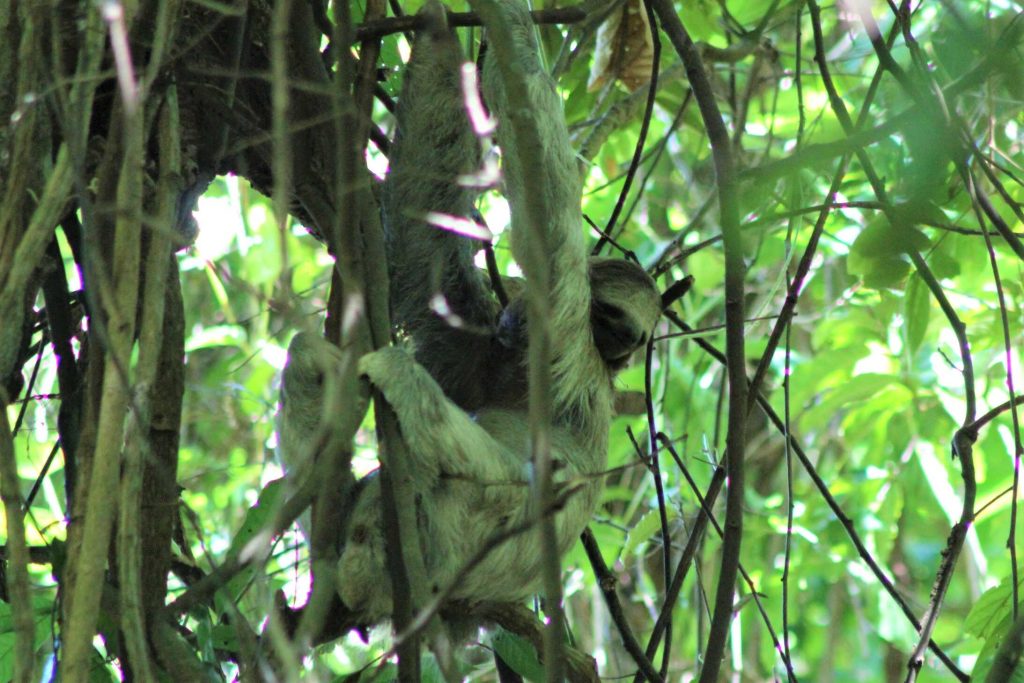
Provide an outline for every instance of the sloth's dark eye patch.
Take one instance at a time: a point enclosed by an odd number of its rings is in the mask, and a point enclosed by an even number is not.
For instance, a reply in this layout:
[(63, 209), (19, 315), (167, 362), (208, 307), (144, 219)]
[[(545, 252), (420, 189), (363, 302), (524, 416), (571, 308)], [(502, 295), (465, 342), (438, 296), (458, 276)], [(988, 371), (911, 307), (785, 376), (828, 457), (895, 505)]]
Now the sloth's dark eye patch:
[(612, 320), (620, 320), (626, 316), (625, 312), (617, 305), (604, 303), (600, 305), (601, 315)]
[(592, 322), (597, 325), (609, 325), (620, 326), (627, 317), (626, 311), (618, 305), (597, 300), (593, 300), (591, 306), (591, 312)]

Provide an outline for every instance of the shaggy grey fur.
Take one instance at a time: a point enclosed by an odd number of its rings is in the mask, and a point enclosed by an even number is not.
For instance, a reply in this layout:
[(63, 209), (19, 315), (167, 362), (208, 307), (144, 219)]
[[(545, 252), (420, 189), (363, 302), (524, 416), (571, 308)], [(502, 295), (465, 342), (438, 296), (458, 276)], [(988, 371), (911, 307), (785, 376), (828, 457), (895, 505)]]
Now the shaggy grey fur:
[[(463, 56), (436, 0), (421, 9), (429, 24), (417, 34), (399, 103), (398, 133), (383, 194), (383, 214), (388, 239), (393, 321), (410, 337), (415, 352), (389, 347), (362, 357), (359, 372), (378, 388), (396, 413), (416, 477), (413, 484), (419, 509), (420, 535), (432, 592), (446, 589), (469, 558), (499, 532), (532, 519), (525, 370), (525, 306), (518, 298), (503, 311), (472, 260), (478, 244), (422, 221), (428, 211), (469, 218), (476, 194), (455, 181), (479, 167), (479, 145), (467, 121), (458, 75)], [(499, 70), (489, 62), (483, 75), (486, 100), (499, 123), (498, 141), (504, 151), (505, 189), (512, 209), (512, 250), (521, 264), (526, 246), (524, 173), (540, 174), (553, 212), (549, 219), (552, 367), (555, 420), (551, 430), (552, 452), (566, 501), (556, 516), (559, 554), (567, 550), (587, 524), (600, 497), (613, 397), (612, 377), (634, 351), (645, 343), (660, 314), (660, 299), (653, 281), (636, 265), (615, 259), (588, 259), (581, 222), (580, 181), (559, 98), (539, 60), (530, 17), (521, 0), (501, 0), (506, 24), (514, 29), (517, 52), (529, 79), (530, 107), (543, 136), (540, 168), (521, 169), (516, 140), (504, 120), (509, 107)], [(388, 618), (393, 608), (381, 524), (379, 484), (370, 479), (355, 505), (338, 568), (339, 594), (357, 624), (372, 624)], [(520, 600), (535, 590), (542, 554), (537, 533), (527, 532), (498, 545), (453, 589), (454, 600)], [(285, 372), (285, 423), (292, 414), (320, 415), (321, 383), (309, 379), (337, 360), (336, 352), (320, 348), (321, 341), (299, 334), (290, 348), (289, 370)], [(298, 452), (317, 430), (306, 421), (296, 428), (282, 427), (282, 447)], [(431, 298), (440, 293), (451, 311), (443, 317), (430, 309)]]

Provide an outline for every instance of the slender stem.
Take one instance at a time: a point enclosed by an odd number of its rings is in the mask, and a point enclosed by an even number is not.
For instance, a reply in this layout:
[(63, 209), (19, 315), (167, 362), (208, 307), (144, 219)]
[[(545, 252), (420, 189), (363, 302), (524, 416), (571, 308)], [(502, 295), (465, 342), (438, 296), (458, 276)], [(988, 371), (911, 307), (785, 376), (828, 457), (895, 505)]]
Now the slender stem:
[(727, 363), (729, 394), (726, 446), (726, 466), (729, 486), (726, 499), (725, 532), (715, 605), (700, 683), (714, 683), (718, 678), (732, 616), (743, 528), (745, 425), (747, 412), (747, 379), (745, 371), (744, 330), (744, 283), (746, 268), (743, 258), (730, 136), (723, 120), (699, 53), (669, 0), (653, 0), (653, 6), (671, 43), (682, 60), (710, 141), (716, 174), (725, 261), (725, 304)]
[(18, 485), (19, 479), (13, 439), (7, 414), (6, 391), (0, 387), (0, 496), (2, 500), (6, 524), (6, 584), (13, 621), (14, 640), (12, 680), (18, 683), (27, 683), (34, 680), (34, 622), (28, 571), (29, 554), (26, 542), (23, 503)]
[[(415, 15), (404, 15), (364, 22), (356, 29), (352, 38), (355, 43), (373, 38), (380, 38), (392, 34), (413, 31), (421, 27), (421, 19)], [(531, 15), (536, 24), (571, 24), (581, 22), (587, 18), (587, 10), (581, 6), (532, 10)], [(452, 12), (447, 14), (449, 25), (456, 27), (475, 27), (484, 25), (479, 13), (469, 12)]]
[(663, 679), (641, 647), (628, 623), (615, 589), (616, 579), (604, 560), (596, 539), (589, 527), (581, 534), (581, 540), (594, 572), (596, 580), (604, 598), (610, 614), (622, 638), (624, 647), (636, 663), (642, 673), (652, 683), (661, 683)]
[(70, 591), (63, 675), (68, 680), (85, 680), (91, 667), (92, 639), (95, 634), (116, 507), (112, 502), (117, 496), (122, 455), (124, 418), (129, 406), (129, 378), (127, 374), (135, 330), (138, 295), (143, 186), (144, 122), (143, 112), (136, 108), (130, 112), (125, 107), (122, 112), (124, 125), (123, 154), (116, 194), (117, 206), (113, 252), (110, 262), (113, 266), (114, 301), (108, 312), (108, 344), (104, 369), (97, 438), (87, 494), (81, 541), (76, 553), (77, 571)]

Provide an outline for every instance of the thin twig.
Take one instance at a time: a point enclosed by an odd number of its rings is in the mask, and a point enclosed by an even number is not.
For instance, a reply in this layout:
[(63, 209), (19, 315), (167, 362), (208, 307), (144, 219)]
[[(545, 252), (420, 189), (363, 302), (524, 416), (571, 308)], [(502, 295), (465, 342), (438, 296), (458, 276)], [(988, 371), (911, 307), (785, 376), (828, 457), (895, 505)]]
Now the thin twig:
[[(581, 535), (581, 540), (590, 562), (598, 585), (605, 599), (605, 603), (622, 639), (625, 648), (644, 675), (653, 683), (660, 683), (664, 680), (642, 649), (627, 621), (615, 589), (617, 582), (615, 577), (605, 562), (596, 539), (588, 526)], [(667, 558), (669, 553), (667, 545), (664, 550)]]
[[(965, 327), (925, 261), (915, 249), (907, 249), (907, 254), (946, 317), (958, 341), (963, 368), (965, 399), (965, 415), (961, 428), (953, 435), (952, 448), (954, 456), (959, 458), (964, 486), (963, 505), (960, 518), (952, 527), (936, 575), (928, 608), (919, 628), (919, 640), (908, 662), (907, 683), (914, 681), (923, 663), (923, 653), (927, 647), (966, 536), (967, 530), (974, 516), (973, 508), (976, 492), (972, 448), (976, 435), (966, 429), (974, 420), (976, 410), (973, 365)], [(834, 113), (847, 135), (854, 131), (854, 126), (829, 74), (824, 51), (824, 42), (820, 21), (820, 10), (815, 0), (806, 0), (811, 13), (818, 66)], [(862, 16), (867, 27), (880, 62), (897, 78), (911, 96), (925, 107), (924, 111), (933, 111), (891, 56), (871, 16)], [(857, 157), (876, 196), (883, 206), (883, 211), (894, 229), (899, 229), (901, 222), (887, 197), (886, 187), (863, 149), (857, 151)]]
[[(916, 630), (920, 628), (920, 623), (916, 615), (900, 592), (878, 563), (857, 531), (852, 519), (843, 511), (842, 507), (831, 493), (827, 484), (818, 472), (810, 458), (794, 435), (787, 431), (785, 422), (778, 415), (765, 396), (759, 393), (756, 397), (757, 404), (780, 434), (788, 441), (790, 447), (831, 511), (843, 527), (859, 556)], [(935, 642), (930, 640), (929, 647), (959, 681), (966, 683), (970, 679)], [(703, 350), (722, 365), (726, 365), (726, 356), (707, 341), (696, 336), (693, 341)], [(673, 311), (667, 311), (664, 315), (683, 331), (692, 332), (692, 328), (683, 321)], [(710, 493), (706, 496), (710, 499)]]
[[(433, 617), (445, 609), (452, 594), (460, 587), (471, 572), (491, 555), (494, 550), (515, 537), (536, 530), (537, 524), (536, 518), (531, 518), (519, 524), (496, 531), (467, 558), (444, 587), (434, 593), (430, 601), (422, 607), (405, 629), (396, 633), (392, 646), (396, 652), (401, 644), (422, 631)], [(571, 496), (579, 492), (579, 487), (566, 486), (538, 516), (542, 518), (553, 518), (564, 506)]]
[[(373, 38), (380, 38), (397, 33), (412, 32), (422, 27), (423, 19), (414, 15), (405, 15), (370, 21), (357, 27), (352, 38), (354, 43)], [(588, 16), (584, 7), (565, 7), (532, 11), (531, 16), (536, 24), (573, 24), (584, 20)], [(476, 27), (484, 25), (477, 12), (451, 12), (447, 15), (449, 25), (453, 27)]]
[[(609, 236), (614, 235), (616, 224), (624, 206), (641, 160), (649, 129), (654, 107), (658, 84), (658, 72), (660, 67), (661, 53), (661, 42), (659, 32), (653, 28), (657, 26), (650, 0), (644, 0), (644, 6), (651, 29), (652, 47), (652, 60), (651, 73), (647, 90), (647, 98), (639, 132), (634, 149), (634, 153), (627, 171), (624, 182), (611, 215), (605, 227), (605, 234)], [(600, 253), (603, 243), (603, 238), (594, 246), (594, 254)]]
[(274, 513), (268, 516), (262, 528), (253, 533), (253, 542), (227, 556), (222, 564), (190, 586), (163, 609), (170, 619), (174, 620), (197, 605), (208, 604), (214, 594), (239, 573), (250, 567), (261, 563), (272, 547), (269, 540), (285, 532), (312, 502), (318, 487), (318, 471), (314, 469), (293, 495), (282, 503)]
[[(668, 521), (663, 480), (661, 474), (654, 404), (652, 388), (653, 361), (655, 344), (653, 336), (647, 344), (645, 356), (644, 386), (648, 432), (649, 456), (647, 460), (655, 486), (662, 540), (662, 552), (664, 580), (666, 586), (670, 585), (672, 575), (671, 556), (671, 539)], [(661, 678), (666, 677), (669, 660), (671, 637), (671, 620), (667, 624), (667, 633), (662, 655)]]
[[(1017, 395), (1014, 384), (1013, 349), (1011, 342), (1007, 303), (998, 265), (993, 241), (978, 206), (975, 202), (973, 206), (977, 220), (984, 235), (999, 306), (1001, 328), (1003, 335), (1004, 357), (1007, 376), (1006, 382), (1009, 399), (1014, 447), (1014, 458), (1012, 492), (1010, 508), (1010, 525), (1007, 542), (1011, 561), (1012, 615), (1016, 620), (1019, 613), (1019, 572), (1016, 541), (1018, 518), (1017, 504), (1020, 482), (1020, 472), (1022, 451), (1021, 428), (1018, 412), (1015, 405)], [(965, 169), (965, 180), (970, 186), (976, 183), (974, 176)]]
[[(775, 649), (782, 657), (788, 678), (791, 682), (796, 683), (797, 679), (788, 656), (784, 651), (774, 628), (762, 602), (753, 580), (740, 562), (739, 572), (749, 588), (751, 597), (761, 616)], [(706, 514), (719, 537), (723, 537), (723, 530), (714, 515), (713, 511), (701, 495), (698, 486), (683, 462), (672, 443), (664, 433), (659, 433), (658, 438), (666, 447), (698, 500), (702, 510)]]
[[(691, 565), (693, 565), (697, 549), (704, 536), (709, 519), (707, 511), (714, 506), (726, 478), (726, 470), (719, 466), (715, 471), (704, 497), (705, 504), (701, 508), (700, 512), (691, 529), (690, 534), (678, 561), (670, 584), (666, 590), (665, 604), (656, 622), (648, 641), (645, 653), (650, 660), (655, 655), (671, 619), (671, 613)], [(642, 675), (639, 671), (634, 678), (632, 683), (641, 683)]]

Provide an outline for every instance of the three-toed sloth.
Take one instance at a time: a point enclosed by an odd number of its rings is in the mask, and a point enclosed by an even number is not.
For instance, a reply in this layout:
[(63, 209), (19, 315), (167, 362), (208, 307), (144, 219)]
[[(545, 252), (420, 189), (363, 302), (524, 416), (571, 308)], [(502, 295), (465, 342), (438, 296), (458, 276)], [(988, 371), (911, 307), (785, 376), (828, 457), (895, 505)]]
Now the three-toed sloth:
[[(358, 372), (380, 391), (395, 413), (407, 448), (415, 495), (422, 546), (431, 591), (444, 591), (471, 557), (505, 529), (526, 525), (535, 514), (531, 504), (527, 405), (525, 305), (517, 298), (503, 308), (472, 259), (479, 244), (424, 222), (428, 212), (470, 219), (476, 192), (458, 181), (479, 169), (480, 145), (469, 124), (460, 81), (461, 51), (440, 4), (433, 0), (421, 12), (426, 25), (417, 32), (399, 101), (397, 135), (381, 197), (387, 239), (393, 322), (410, 340), (411, 350), (390, 347), (362, 357)], [(555, 86), (540, 64), (531, 17), (521, 0), (501, 0), (500, 5), (529, 85), (530, 103), (509, 102), (496, 58), (488, 59), (484, 69), (483, 95), (498, 124), (497, 140), (503, 152), (505, 192), (511, 207), (513, 255), (524, 264), (527, 244), (525, 173), (538, 174), (552, 210), (547, 218), (551, 356), (553, 414), (551, 450), (565, 497), (555, 517), (559, 553), (564, 553), (585, 527), (599, 501), (613, 401), (612, 378), (636, 349), (646, 344), (662, 309), (657, 286), (641, 267), (624, 260), (587, 257), (581, 218), (581, 181)], [(378, 479), (365, 481), (348, 522), (337, 577), (340, 595), (355, 624), (374, 624), (391, 616), (392, 596), (386, 565)], [(339, 357), (335, 348), (305, 333), (294, 339), (284, 376), (281, 439), (286, 464), (311, 451), (322, 400), (321, 372)], [(521, 600), (537, 588), (543, 554), (537, 532), (516, 534), (497, 545), (453, 587), (452, 600)], [(517, 137), (506, 121), (510, 107), (530, 106), (543, 140), (535, 168), (521, 168)], [(436, 312), (439, 294), (449, 309), (443, 316)]]

